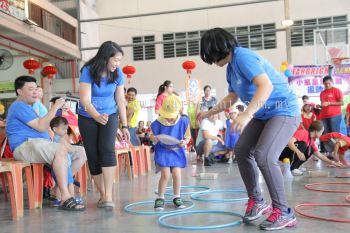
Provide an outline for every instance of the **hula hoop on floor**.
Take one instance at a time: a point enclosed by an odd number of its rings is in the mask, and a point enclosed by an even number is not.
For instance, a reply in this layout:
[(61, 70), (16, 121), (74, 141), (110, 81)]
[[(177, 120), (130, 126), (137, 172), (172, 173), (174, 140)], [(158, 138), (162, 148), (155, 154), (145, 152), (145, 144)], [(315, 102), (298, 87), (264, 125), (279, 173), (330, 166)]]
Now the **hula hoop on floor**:
[(243, 220), (237, 220), (229, 223), (216, 225), (206, 226), (181, 226), (169, 224), (164, 221), (167, 219), (172, 218), (181, 215), (204, 214), (202, 213), (211, 214), (215, 213), (218, 214), (223, 214), (227, 215), (236, 216), (242, 218), (242, 215), (239, 214), (234, 212), (229, 211), (211, 210), (195, 210), (197, 211), (192, 211), (184, 212), (169, 214), (162, 216), (158, 219), (158, 222), (161, 226), (173, 229), (182, 230), (207, 230), (225, 228), (236, 226), (241, 224)]
[(350, 185), (350, 182), (318, 182), (320, 183), (315, 183), (307, 184), (305, 185), (305, 189), (314, 191), (325, 192), (342, 193), (350, 193), (350, 190), (340, 190), (324, 189), (318, 189), (313, 186), (315, 186), (331, 184), (337, 184)]
[(311, 203), (309, 204), (300, 204), (296, 206), (295, 207), (294, 209), (296, 213), (305, 217), (321, 220), (328, 221), (346, 223), (350, 223), (350, 219), (341, 219), (331, 218), (321, 217), (316, 215), (308, 214), (303, 213), (301, 210), (298, 209), (301, 207), (320, 207), (324, 206), (337, 207), (350, 207), (350, 204), (323, 204)]
[[(170, 211), (136, 211), (132, 210), (132, 207), (154, 204), (154, 200), (148, 200), (150, 201), (145, 201), (137, 202), (129, 204), (124, 207), (124, 211), (131, 214), (138, 215), (162, 215), (181, 212), (194, 208), (194, 203), (190, 201), (183, 201), (186, 206), (185, 208), (172, 210)], [(172, 200), (165, 200), (165, 203), (172, 203)]]
[[(181, 192), (180, 195), (189, 195), (200, 192), (203, 192), (203, 190), (207, 191), (211, 189), (210, 188), (206, 186), (182, 186), (180, 187), (181, 191), (183, 189), (191, 189), (189, 188), (196, 189), (201, 189), (201, 191), (184, 192)], [(168, 191), (172, 191), (173, 189), (173, 187), (166, 187), (166, 191), (167, 190), (165, 194), (163, 195), (168, 196), (173, 196), (173, 193), (167, 192)], [(155, 191), (155, 194), (158, 194), (158, 191)]]
[(347, 202), (350, 202), (350, 194), (346, 196), (345, 199)]
[(209, 202), (214, 202), (218, 203), (223, 202), (234, 202), (245, 201), (249, 199), (247, 197), (241, 198), (206, 198), (202, 197), (202, 196), (214, 193), (243, 193), (247, 194), (247, 192), (243, 190), (226, 189), (219, 189), (217, 190), (211, 190), (195, 193), (191, 195), (191, 199), (198, 201)]

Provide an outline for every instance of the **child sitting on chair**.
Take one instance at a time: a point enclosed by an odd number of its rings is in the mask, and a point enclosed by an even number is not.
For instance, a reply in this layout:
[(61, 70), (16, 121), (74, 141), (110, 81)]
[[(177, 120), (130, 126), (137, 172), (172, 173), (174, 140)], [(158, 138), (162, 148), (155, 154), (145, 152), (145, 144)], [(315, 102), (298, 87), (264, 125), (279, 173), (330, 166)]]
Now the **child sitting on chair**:
[[(181, 100), (176, 95), (170, 95), (165, 98), (159, 111), (160, 116), (151, 125), (152, 132), (151, 139), (155, 145), (154, 152), (155, 150), (155, 157), (154, 157), (157, 168), (160, 168), (161, 174), (158, 186), (158, 197), (155, 201), (154, 209), (159, 210), (164, 210), (164, 197), (167, 183), (170, 177), (171, 172), (173, 179), (173, 189), (174, 195), (173, 202), (176, 208), (186, 208), (180, 196), (181, 178), (181, 168), (185, 167), (187, 163), (185, 152), (185, 146), (189, 141), (191, 137), (190, 133), (189, 120), (187, 117), (180, 116), (180, 110), (182, 106)], [(167, 135), (177, 139), (180, 143), (173, 145), (168, 145), (164, 143), (157, 138), (158, 135)]]
[[(68, 132), (68, 122), (66, 118), (59, 116), (57, 116), (51, 120), (50, 125), (51, 130), (54, 132), (53, 141), (53, 142), (66, 144), (64, 145), (69, 146), (71, 145), (68, 143), (69, 139), (67, 132)], [(71, 164), (72, 166), (72, 154), (68, 153), (67, 157), (68, 163), (68, 173), (67, 171), (68, 177), (67, 179), (68, 189), (70, 193), (74, 198), (74, 181)], [(55, 206), (59, 206), (60, 204), (60, 199), (61, 195), (58, 188), (57, 187), (57, 182), (56, 177), (52, 169), (52, 175), (56, 183), (56, 185), (54, 188), (55, 197), (53, 201), (53, 205)], [(75, 198), (78, 203), (82, 203), (82, 199), (80, 198)]]

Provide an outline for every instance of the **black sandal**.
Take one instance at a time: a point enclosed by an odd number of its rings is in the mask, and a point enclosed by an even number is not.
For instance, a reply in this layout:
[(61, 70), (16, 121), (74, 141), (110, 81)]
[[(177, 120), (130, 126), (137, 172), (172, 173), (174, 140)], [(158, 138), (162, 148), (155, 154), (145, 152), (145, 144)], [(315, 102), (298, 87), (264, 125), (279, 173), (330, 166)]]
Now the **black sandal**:
[[(59, 208), (59, 209), (69, 211), (83, 211), (87, 208), (82, 204), (78, 203), (77, 202), (74, 197), (72, 197), (68, 199), (64, 202), (62, 204)], [(79, 208), (78, 206), (83, 206), (83, 208)]]

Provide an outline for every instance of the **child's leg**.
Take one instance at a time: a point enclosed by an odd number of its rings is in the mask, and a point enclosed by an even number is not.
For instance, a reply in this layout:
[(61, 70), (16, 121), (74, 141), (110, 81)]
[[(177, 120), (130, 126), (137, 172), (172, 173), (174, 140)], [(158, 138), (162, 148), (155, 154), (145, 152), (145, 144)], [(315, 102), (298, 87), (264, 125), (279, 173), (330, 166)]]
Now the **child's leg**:
[(170, 177), (170, 168), (168, 167), (164, 167), (162, 168), (161, 169), (161, 175), (158, 186), (158, 197), (164, 199), (165, 191), (168, 181)]
[(60, 189), (59, 190), (57, 183), (56, 186), (54, 188), (54, 195), (55, 195), (57, 200), (61, 200), (61, 196)]
[(69, 185), (68, 183), (68, 187), (69, 193), (72, 194), (70, 195), (74, 197), (75, 195), (74, 189), (74, 185), (75, 184), (71, 183)]
[(180, 197), (181, 181), (181, 168), (175, 167), (177, 168), (173, 167), (175, 168), (172, 168), (173, 187), (174, 198), (175, 197)]

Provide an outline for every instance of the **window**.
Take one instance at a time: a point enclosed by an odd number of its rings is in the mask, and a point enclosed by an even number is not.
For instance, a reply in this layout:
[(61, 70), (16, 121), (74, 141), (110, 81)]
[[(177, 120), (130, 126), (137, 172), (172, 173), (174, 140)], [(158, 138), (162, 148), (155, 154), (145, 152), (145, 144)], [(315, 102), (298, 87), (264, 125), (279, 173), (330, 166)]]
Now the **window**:
[(277, 47), (276, 40), (276, 32), (262, 32), (268, 30), (273, 30), (275, 29), (275, 25), (276, 24), (272, 23), (270, 24), (256, 25), (246, 26), (242, 26), (234, 28), (225, 28), (225, 31), (226, 30), (232, 34), (236, 35), (238, 41), (242, 47), (250, 48), (254, 50), (271, 49), (275, 48)]
[[(153, 35), (149, 36), (145, 36), (135, 37), (132, 38), (133, 45), (134, 43), (133, 50), (133, 57), (134, 61), (145, 60), (151, 60), (156, 58), (155, 51), (155, 44), (148, 44), (144, 45), (141, 43), (145, 43), (154, 42), (155, 40), (155, 36)], [(139, 44), (141, 45), (136, 45)]]
[(181, 32), (169, 34), (163, 34), (163, 41), (183, 40), (184, 41), (174, 42), (165, 43), (164, 42), (163, 47), (164, 58), (178, 57), (195, 56), (199, 55), (199, 49), (200, 51), (199, 45), (200, 35), (201, 35), (206, 31), (193, 31), (189, 32)]
[[(320, 36), (322, 37), (323, 41), (326, 45), (330, 44), (339, 43), (348, 43), (348, 36), (347, 38), (348, 30), (344, 29), (335, 30), (338, 28), (346, 27), (347, 15), (339, 16), (327, 17), (311, 19), (295, 21), (293, 26), (310, 26), (306, 28), (293, 29), (291, 37), (291, 43), (293, 47), (309, 45), (314, 45), (314, 30), (317, 29), (333, 29), (331, 30), (320, 31)], [(328, 25), (322, 26), (322, 24), (327, 24), (336, 23), (338, 22), (344, 22), (344, 24), (336, 25), (332, 26)], [(319, 44), (322, 42), (318, 40)], [(313, 28), (312, 25), (315, 25)], [(316, 26), (317, 24), (320, 26)]]

